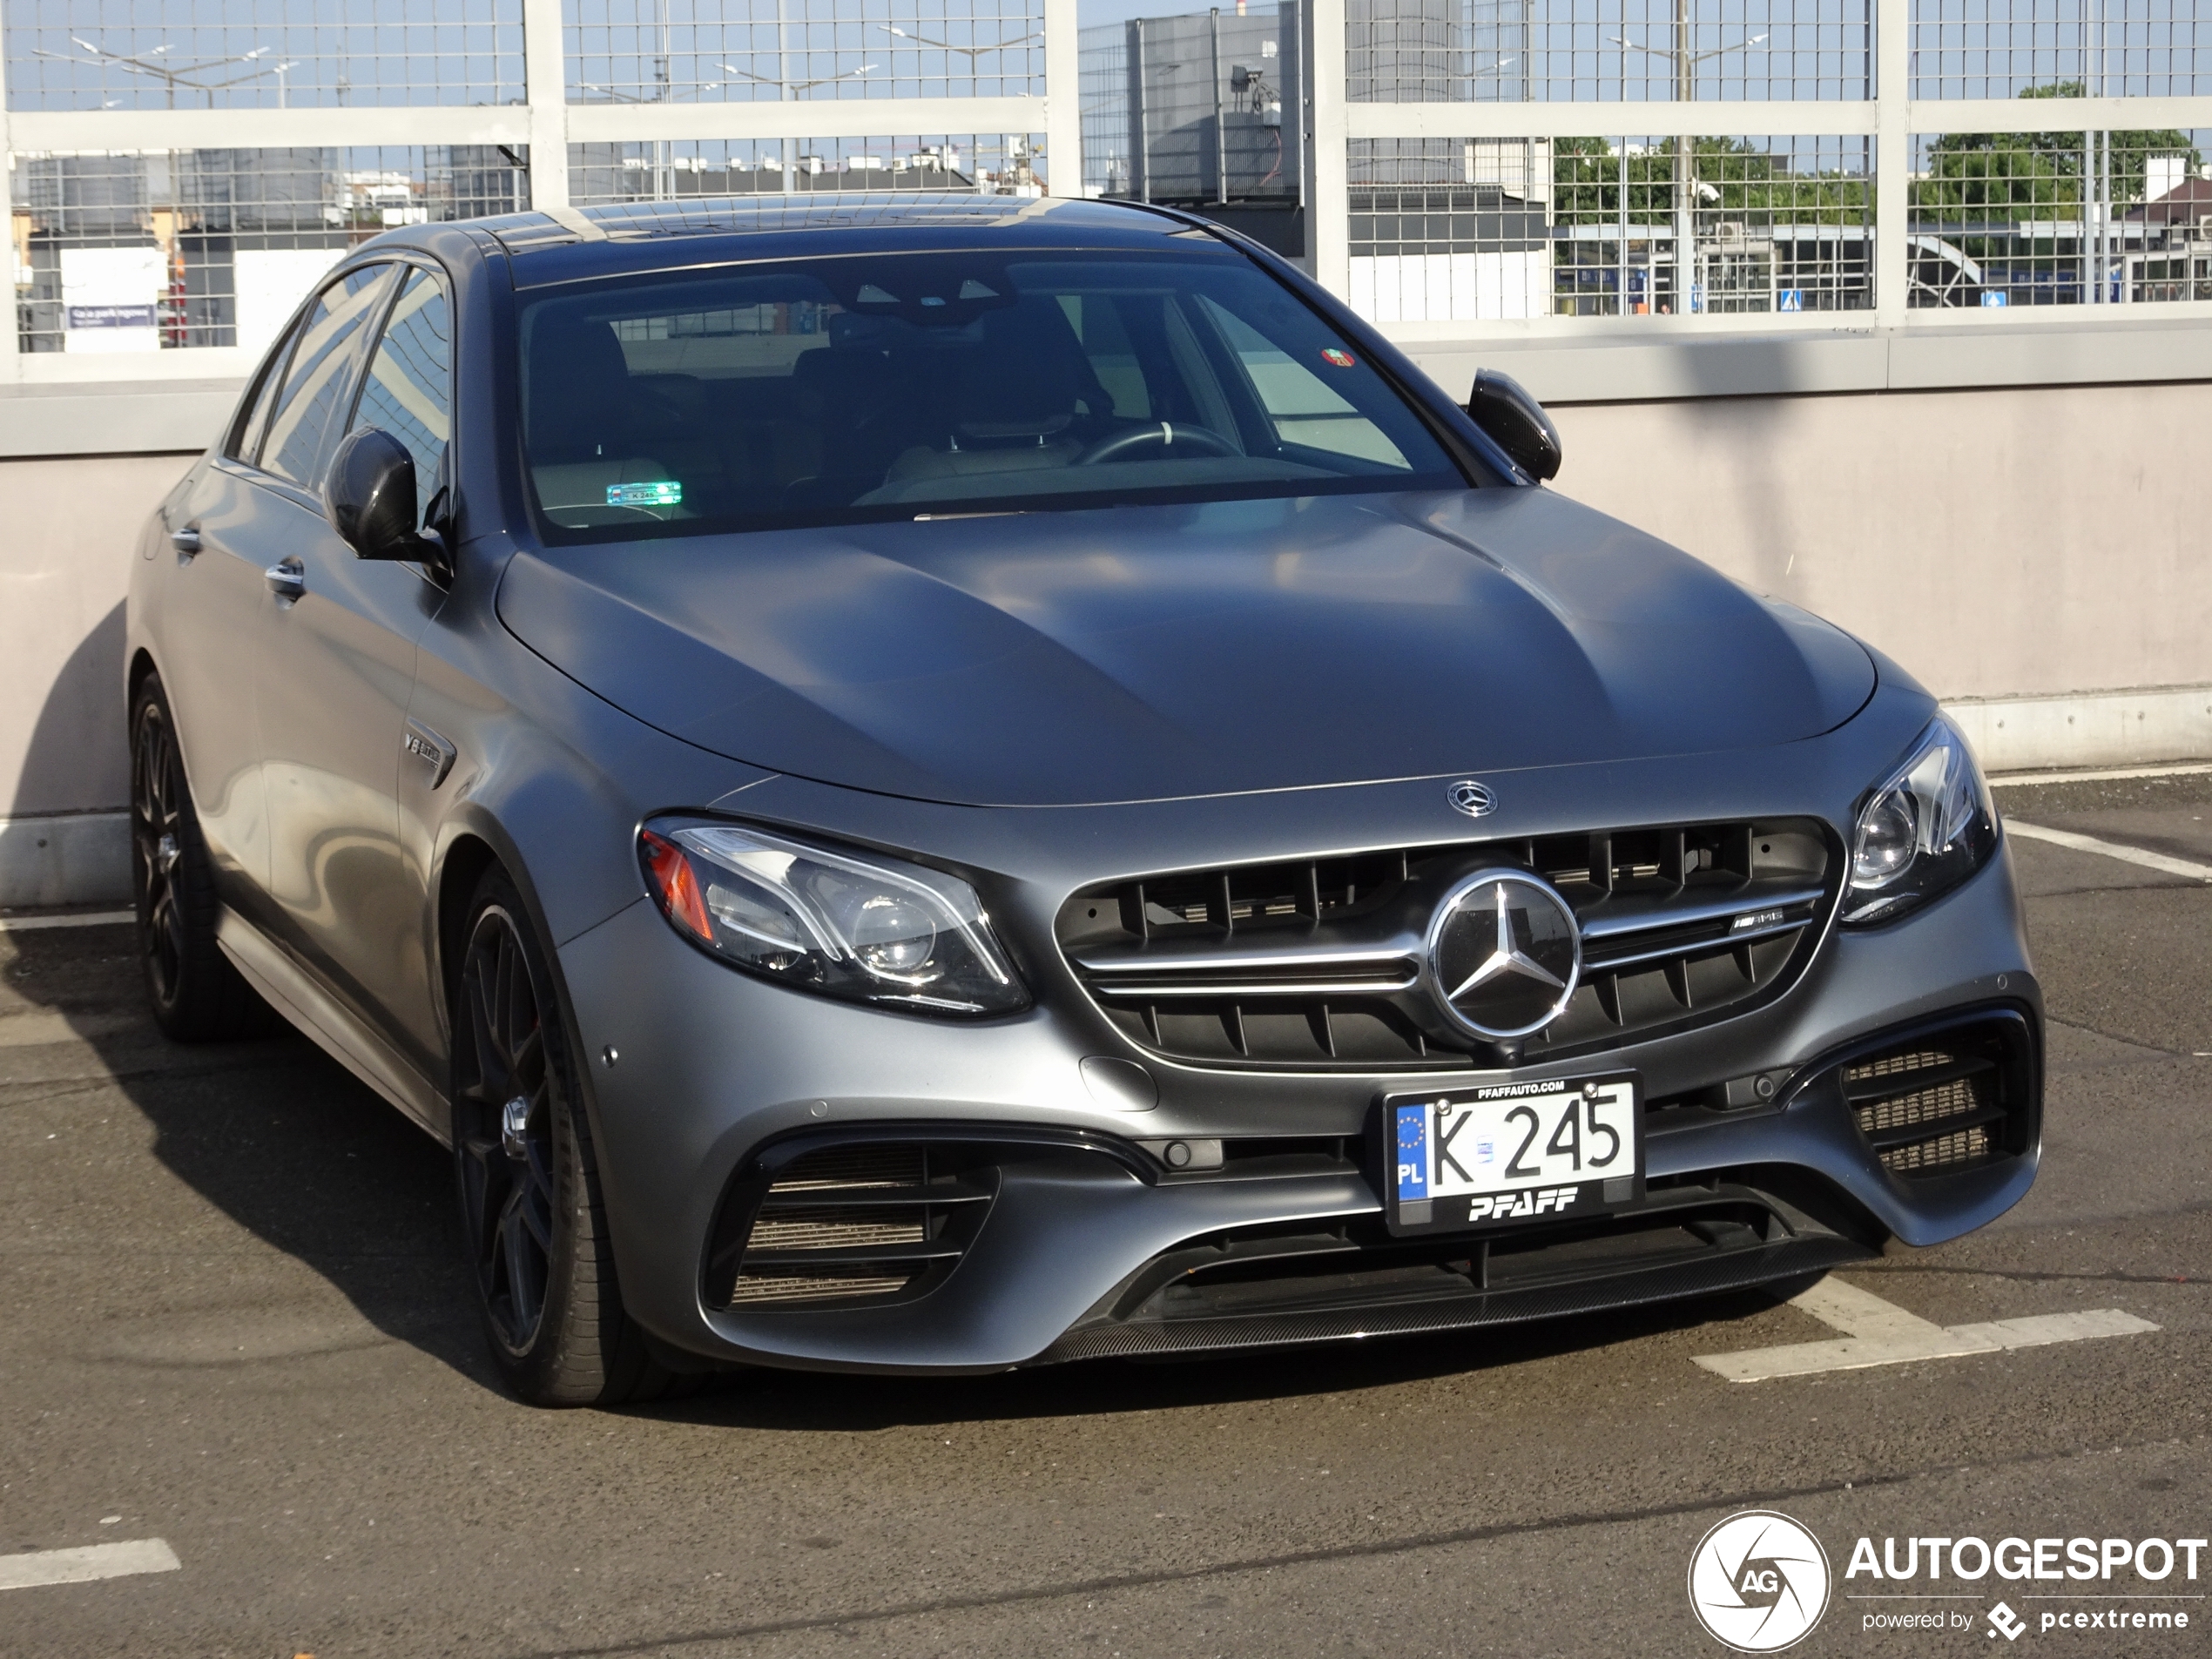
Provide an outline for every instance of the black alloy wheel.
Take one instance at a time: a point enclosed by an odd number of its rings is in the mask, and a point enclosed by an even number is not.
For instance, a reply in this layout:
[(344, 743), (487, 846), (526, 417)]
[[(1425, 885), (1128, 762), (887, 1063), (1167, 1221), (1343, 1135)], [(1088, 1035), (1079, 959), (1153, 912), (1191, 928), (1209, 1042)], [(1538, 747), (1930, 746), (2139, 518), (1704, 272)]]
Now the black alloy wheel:
[(555, 1247), (556, 1176), (545, 1035), (536, 992), (513, 916), (495, 902), (479, 911), (463, 962), (461, 987), (466, 1016), (455, 1105), (463, 1215), (490, 1332), (502, 1351), (517, 1357), (529, 1352), (542, 1325)]
[(139, 954), (148, 995), (157, 1023), (174, 1041), (208, 1041), (266, 1034), (280, 1025), (271, 1010), (222, 954), (216, 939), (220, 907), (212, 864), (190, 797), (171, 712), (158, 676), (148, 675), (134, 691), (131, 726), (132, 876)]
[(688, 1379), (657, 1363), (621, 1306), (590, 1139), (544, 954), (509, 878), (496, 867), (477, 884), (455, 983), (452, 1125), (462, 1223), (493, 1358), (512, 1389), (527, 1402), (543, 1406), (604, 1405), (658, 1397)]

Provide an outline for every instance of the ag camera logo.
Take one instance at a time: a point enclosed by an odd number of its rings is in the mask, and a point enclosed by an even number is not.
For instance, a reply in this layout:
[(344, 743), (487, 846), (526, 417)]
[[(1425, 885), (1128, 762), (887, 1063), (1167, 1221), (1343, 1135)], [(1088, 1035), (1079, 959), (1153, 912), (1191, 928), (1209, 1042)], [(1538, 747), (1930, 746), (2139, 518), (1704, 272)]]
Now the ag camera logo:
[(1824, 1548), (1809, 1530), (1788, 1516), (1769, 1511), (1748, 1511), (1724, 1519), (1704, 1535), (1692, 1554), (1688, 1585), (1692, 1610), (1710, 1635), (1740, 1653), (1776, 1653), (1793, 1645), (1813, 1630), (1831, 1600), (1831, 1574)]

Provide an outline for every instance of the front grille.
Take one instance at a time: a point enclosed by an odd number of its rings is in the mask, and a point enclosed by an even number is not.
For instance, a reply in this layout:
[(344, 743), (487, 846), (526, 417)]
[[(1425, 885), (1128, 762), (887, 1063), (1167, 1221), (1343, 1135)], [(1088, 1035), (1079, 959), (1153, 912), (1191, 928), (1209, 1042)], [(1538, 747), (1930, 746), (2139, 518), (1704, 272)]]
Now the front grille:
[(880, 1303), (923, 1293), (952, 1270), (971, 1241), (995, 1190), (995, 1170), (960, 1146), (894, 1142), (771, 1150), (733, 1186), (717, 1228), (705, 1286), (711, 1305), (745, 1309), (789, 1309)]
[(1569, 1007), (1525, 1046), (1527, 1062), (1568, 1057), (1746, 1010), (1784, 990), (1811, 957), (1834, 900), (1831, 840), (1815, 820), (1715, 823), (1386, 851), (1351, 856), (1177, 873), (1086, 888), (1063, 906), (1055, 927), (1062, 951), (1103, 1015), (1135, 1043), (1178, 1059), (1219, 1065), (1334, 1069), (1463, 1067), (1474, 1062), (1476, 1042), (1444, 1017), (1421, 979), (1421, 957), (1431, 914), (1454, 881), (1481, 867), (1513, 867), (1541, 873), (1574, 905), (1584, 937), (1584, 976)]
[(1860, 1132), (1887, 1170), (1907, 1177), (1946, 1175), (2023, 1151), (2029, 1128), (2028, 1086), (2020, 1057), (2005, 1035), (2013, 1024), (1965, 1026), (1937, 1041), (1921, 1039), (1851, 1063), (1842, 1072), (1843, 1090)]

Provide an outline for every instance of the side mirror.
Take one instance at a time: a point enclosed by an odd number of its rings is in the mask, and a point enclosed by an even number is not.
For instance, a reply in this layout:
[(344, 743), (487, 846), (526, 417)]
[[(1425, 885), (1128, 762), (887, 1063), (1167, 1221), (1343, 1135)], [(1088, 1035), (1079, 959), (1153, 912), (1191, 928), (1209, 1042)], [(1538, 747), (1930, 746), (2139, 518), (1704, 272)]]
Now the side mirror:
[(327, 513), (335, 530), (359, 558), (414, 560), (423, 558), (430, 545), (416, 531), (419, 498), (411, 453), (395, 436), (379, 428), (362, 428), (346, 436), (329, 466), (324, 491)]
[(1513, 378), (1497, 371), (1483, 368), (1477, 372), (1467, 408), (1469, 416), (1525, 471), (1541, 482), (1554, 477), (1561, 466), (1562, 452), (1557, 427), (1540, 402)]

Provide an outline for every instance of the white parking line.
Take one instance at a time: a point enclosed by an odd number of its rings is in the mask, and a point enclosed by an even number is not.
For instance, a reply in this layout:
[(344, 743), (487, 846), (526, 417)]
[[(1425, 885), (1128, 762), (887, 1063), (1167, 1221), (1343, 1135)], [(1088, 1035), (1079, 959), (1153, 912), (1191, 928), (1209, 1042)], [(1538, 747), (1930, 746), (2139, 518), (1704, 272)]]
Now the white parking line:
[(131, 1575), (180, 1570), (181, 1561), (165, 1541), (157, 1538), (109, 1544), (0, 1555), (0, 1590), (107, 1579)]
[(0, 933), (114, 925), (136, 921), (135, 912), (129, 910), (40, 915), (0, 916)]
[(2144, 1333), (2161, 1327), (2118, 1309), (2101, 1309), (1947, 1327), (1919, 1318), (1864, 1289), (1831, 1276), (1790, 1303), (1847, 1335), (1838, 1339), (1696, 1357), (1695, 1363), (1731, 1381), (1744, 1382), (1947, 1358), (2062, 1342)]
[(2212, 867), (2122, 844), (2066, 831), (2039, 826), (2007, 817), (2003, 820), (2006, 832), (2081, 852), (2095, 853), (2164, 873), (2192, 879), (2212, 881)]
[(2212, 763), (2170, 763), (2116, 768), (1995, 773), (1987, 779), (1993, 787), (2024, 786), (2080, 782), (2116, 781), (2212, 773)]

